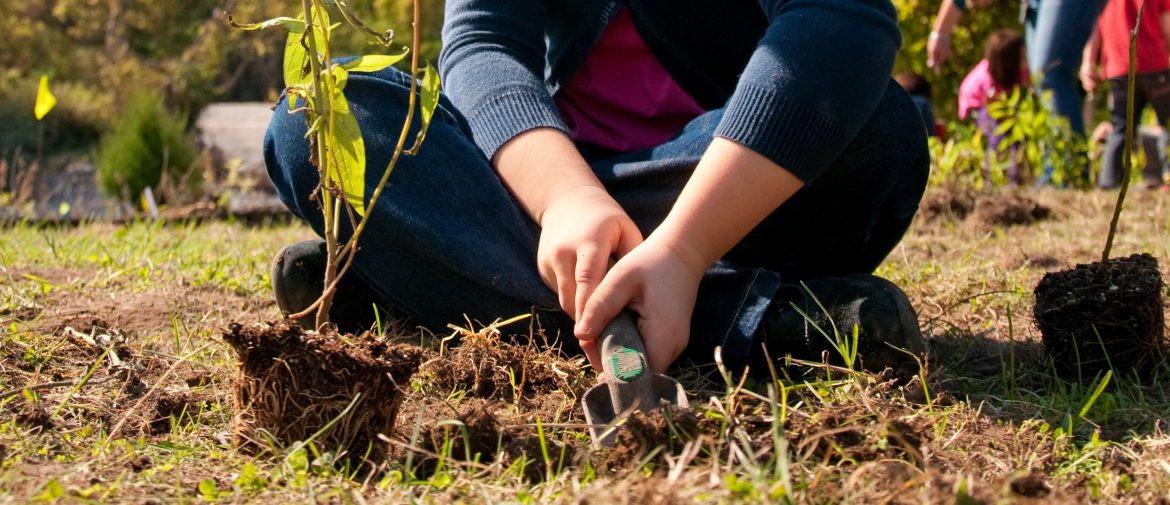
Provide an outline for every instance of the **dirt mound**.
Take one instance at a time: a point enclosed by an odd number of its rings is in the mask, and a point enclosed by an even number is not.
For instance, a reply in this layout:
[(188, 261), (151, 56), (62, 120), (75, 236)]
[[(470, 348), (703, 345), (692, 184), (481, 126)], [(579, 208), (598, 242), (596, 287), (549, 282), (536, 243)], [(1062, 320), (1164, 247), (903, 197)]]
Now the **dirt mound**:
[(973, 216), (974, 222), (979, 226), (985, 227), (1027, 225), (1049, 218), (1052, 213), (1051, 209), (1042, 205), (1034, 198), (1018, 191), (1006, 191), (986, 194), (976, 200)]
[(976, 203), (976, 192), (971, 189), (952, 186), (929, 187), (920, 201), (918, 214), (922, 220), (929, 222), (944, 219), (959, 221), (963, 220), (974, 210)]
[(1105, 263), (1078, 264), (1074, 269), (1045, 274), (1035, 289), (1034, 319), (1042, 334), (1046, 349), (1059, 373), (1071, 378), (1090, 378), (1111, 368), (1120, 371), (1135, 370), (1146, 376), (1161, 363), (1165, 340), (1165, 329), (1162, 296), (1164, 284), (1155, 258), (1146, 253), (1122, 258), (1114, 258)]
[(419, 347), (392, 344), (369, 334), (354, 336), (308, 332), (283, 320), (273, 325), (247, 326), (232, 324), (223, 338), (237, 353), (238, 365), (233, 386), (234, 408), (233, 444), (245, 449), (258, 450), (266, 447), (268, 437), (285, 446), (314, 437), (314, 442), (325, 450), (343, 449), (350, 457), (381, 461), (386, 446), (378, 441), (377, 434), (393, 432), (402, 396), (402, 387), (418, 367), (424, 353)]
[(521, 466), (524, 477), (531, 482), (538, 482), (547, 478), (551, 473), (577, 459), (579, 448), (574, 443), (553, 437), (550, 430), (546, 428), (543, 445), (534, 414), (518, 414), (505, 403), (477, 398), (464, 399), (457, 407), (439, 398), (421, 397), (409, 401), (403, 409), (397, 433), (394, 452), (395, 459), (402, 460), (411, 457), (420, 463), (413, 469), (418, 475), (430, 475), (442, 461), (448, 459), (482, 465), (501, 464), (505, 467)]
[(206, 399), (188, 392), (179, 390), (180, 391), (166, 391), (159, 393), (155, 400), (153, 412), (149, 421), (149, 432), (153, 435), (157, 435), (171, 431), (171, 421), (180, 422), (197, 418), (202, 409), (201, 402)]
[(695, 410), (688, 408), (673, 408), (665, 406), (661, 409), (649, 412), (634, 412), (620, 425), (615, 435), (615, 443), (605, 454), (604, 463), (611, 469), (634, 469), (650, 451), (664, 446), (669, 454), (675, 454), (681, 451), (684, 445), (703, 436), (713, 440), (717, 438), (721, 427), (714, 419), (704, 418)]
[(425, 362), (419, 368), (418, 381), (423, 385), (422, 389), (438, 396), (457, 391), (469, 397), (506, 402), (527, 409), (534, 409), (548, 415), (545, 420), (555, 417), (558, 410), (566, 408), (577, 409), (577, 400), (591, 384), (588, 372), (581, 359), (569, 360), (555, 351), (539, 348), (534, 345), (521, 345), (502, 340), (497, 335), (467, 335), (459, 346)]
[(918, 217), (926, 222), (947, 221), (958, 222), (969, 220), (976, 226), (987, 228), (1001, 226), (1027, 225), (1050, 218), (1053, 214), (1051, 209), (1041, 204), (1033, 197), (1018, 190), (995, 190), (978, 192), (973, 189), (954, 186), (942, 186), (928, 189), (919, 204)]

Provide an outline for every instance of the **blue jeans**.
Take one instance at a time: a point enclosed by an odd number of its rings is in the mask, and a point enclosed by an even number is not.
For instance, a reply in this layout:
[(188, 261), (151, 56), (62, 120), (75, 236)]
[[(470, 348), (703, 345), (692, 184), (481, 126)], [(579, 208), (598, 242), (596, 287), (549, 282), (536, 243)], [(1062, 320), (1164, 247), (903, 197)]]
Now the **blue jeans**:
[(1083, 49), (1107, 0), (1026, 0), (1028, 9), (1025, 19), (1025, 34), (1030, 71), (1035, 75), (1043, 75), (1038, 87), (1052, 92), (1052, 111), (1068, 119), (1072, 132), (1082, 136), (1086, 132), (1082, 114), (1081, 85), (1077, 74), (1081, 63)]
[[(560, 311), (556, 294), (542, 282), (535, 263), (540, 230), (503, 185), (482, 152), (473, 143), (464, 116), (443, 96), (419, 154), (401, 157), (361, 239), (353, 271), (391, 306), (436, 332), (446, 332), (447, 323), (463, 323), (465, 316), (484, 323), (532, 311), (552, 342), (560, 342), (567, 352), (579, 352), (570, 317)], [(876, 112), (836, 162), (817, 181), (799, 191), (707, 272), (699, 287), (687, 357), (709, 364), (714, 347), (722, 345), (725, 362), (734, 369), (746, 362), (760, 323), (782, 281), (873, 271), (901, 238), (911, 221), (924, 189), (930, 164), (921, 119), (909, 96), (892, 79)], [(723, 112), (715, 109), (694, 119), (677, 136), (660, 146), (617, 156), (593, 156), (589, 160), (597, 176), (646, 235), (664, 219), (710, 141)], [(391, 69), (372, 74), (351, 74), (345, 92), (364, 134), (368, 162), (367, 199), (388, 161), (406, 110), (409, 83), (401, 72)], [(317, 170), (309, 163), (305, 119), (300, 113), (290, 115), (283, 100), (277, 107), (263, 146), (268, 172), (283, 202), (320, 235), (322, 214), (311, 196), (318, 184)]]

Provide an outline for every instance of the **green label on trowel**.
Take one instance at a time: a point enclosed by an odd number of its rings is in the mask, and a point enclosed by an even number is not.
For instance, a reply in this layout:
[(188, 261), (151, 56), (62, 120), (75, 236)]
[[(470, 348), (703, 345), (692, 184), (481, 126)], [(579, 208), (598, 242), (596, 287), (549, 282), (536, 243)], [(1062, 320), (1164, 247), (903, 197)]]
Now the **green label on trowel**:
[(611, 368), (615, 376), (620, 380), (628, 382), (639, 377), (645, 372), (646, 366), (643, 360), (642, 355), (633, 349), (624, 347), (620, 347), (611, 354), (610, 359)]

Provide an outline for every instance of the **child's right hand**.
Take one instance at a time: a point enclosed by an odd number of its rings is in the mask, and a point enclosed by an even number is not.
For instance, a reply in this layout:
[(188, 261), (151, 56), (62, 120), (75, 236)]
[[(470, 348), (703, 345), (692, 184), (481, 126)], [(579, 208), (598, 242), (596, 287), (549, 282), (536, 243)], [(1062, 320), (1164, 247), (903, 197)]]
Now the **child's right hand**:
[(581, 186), (560, 195), (549, 203), (542, 215), (540, 224), (542, 228), (537, 254), (537, 265), (543, 281), (558, 294), (559, 303), (564, 311), (578, 321), (585, 304), (605, 275), (612, 258), (623, 256), (643, 241), (643, 236), (632, 220), (603, 187)]

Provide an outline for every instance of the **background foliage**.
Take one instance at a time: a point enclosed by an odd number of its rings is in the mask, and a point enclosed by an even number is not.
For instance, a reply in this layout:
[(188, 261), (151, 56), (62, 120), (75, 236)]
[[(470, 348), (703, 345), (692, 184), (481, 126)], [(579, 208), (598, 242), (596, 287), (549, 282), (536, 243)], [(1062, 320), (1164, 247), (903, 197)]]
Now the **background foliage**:
[[(46, 153), (85, 152), (93, 148), (99, 136), (109, 130), (126, 109), (133, 90), (155, 89), (168, 108), (193, 120), (201, 108), (210, 102), (230, 100), (275, 101), (281, 90), (282, 33), (244, 33), (227, 25), (225, 13), (230, 12), (240, 21), (256, 21), (280, 15), (295, 15), (301, 5), (298, 0), (255, 1), (245, 0), (0, 0), (0, 91), (0, 153), (34, 152), (36, 130), (32, 110), (38, 76), (47, 74), (60, 101), (56, 109), (46, 117)], [(377, 29), (394, 28), (399, 35), (396, 44), (409, 45), (411, 2), (407, 0), (353, 1), (368, 23)], [(442, 0), (423, 0), (424, 58), (436, 61)], [(372, 52), (357, 35), (338, 43), (343, 53)]]
[(903, 45), (897, 56), (894, 72), (913, 71), (926, 77), (932, 88), (934, 109), (941, 119), (948, 121), (956, 118), (957, 108), (957, 92), (961, 82), (969, 70), (975, 66), (982, 57), (984, 44), (988, 36), (997, 29), (1007, 27), (1023, 30), (1019, 17), (1019, 0), (998, 0), (986, 7), (967, 13), (956, 29), (952, 37), (953, 56), (942, 67), (941, 72), (937, 75), (926, 66), (926, 43), (940, 5), (940, 0), (892, 0), (899, 12), (899, 24), (903, 37)]
[[(242, 23), (298, 13), (300, 0), (47, 0), (35, 2), (0, 0), (0, 81), (0, 121), (7, 126), (0, 130), (0, 155), (9, 156), (18, 151), (29, 157), (35, 150), (37, 129), (31, 112), (38, 76), (48, 74), (60, 103), (45, 119), (45, 153), (87, 155), (125, 112), (134, 90), (151, 89), (175, 115), (193, 120), (204, 105), (218, 101), (275, 101), (281, 91), (281, 53), (284, 37), (277, 31), (244, 33), (227, 25), (225, 13), (230, 12)], [(953, 138), (964, 152), (981, 153), (979, 134), (956, 120), (956, 93), (964, 75), (981, 59), (984, 40), (994, 30), (1007, 26), (1020, 28), (1018, 0), (999, 0), (990, 6), (967, 14), (953, 35), (953, 56), (937, 75), (926, 67), (926, 43), (940, 0), (895, 0), (904, 42), (897, 58), (895, 72), (910, 70), (924, 75), (931, 82), (935, 112)], [(397, 30), (396, 45), (409, 43), (411, 0), (353, 0), (352, 5), (373, 28)], [(437, 61), (443, 0), (422, 0), (423, 60)], [(373, 51), (358, 34), (343, 29), (338, 54), (369, 53)], [(981, 165), (981, 157), (971, 160), (972, 165)]]
[(198, 150), (191, 135), (187, 133), (187, 118), (172, 113), (165, 108), (153, 90), (141, 90), (133, 94), (124, 113), (117, 121), (114, 128), (101, 138), (97, 154), (98, 182), (104, 192), (132, 202), (148, 186), (158, 189), (165, 173), (171, 186), (177, 185), (187, 190), (179, 194), (190, 194), (199, 184), (199, 173), (196, 169)]

